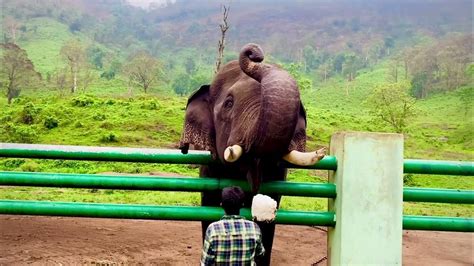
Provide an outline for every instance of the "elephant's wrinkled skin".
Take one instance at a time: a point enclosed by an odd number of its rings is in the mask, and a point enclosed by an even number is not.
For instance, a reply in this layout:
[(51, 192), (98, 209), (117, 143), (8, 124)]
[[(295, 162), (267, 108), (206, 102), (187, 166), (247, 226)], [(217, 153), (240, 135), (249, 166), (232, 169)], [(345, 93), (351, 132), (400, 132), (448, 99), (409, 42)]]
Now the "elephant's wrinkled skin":
[[(257, 44), (248, 44), (242, 48), (239, 59), (228, 63), (217, 73), (211, 85), (203, 86), (189, 98), (186, 113), (185, 124), (180, 146), (183, 153), (187, 153), (190, 144), (194, 145), (194, 149), (211, 151), (214, 157), (219, 159), (223, 163), (200, 167), (200, 173), (201, 177), (208, 177), (242, 179), (248, 180), (253, 192), (247, 195), (246, 206), (250, 206), (252, 197), (258, 190), (261, 182), (277, 180), (285, 180), (287, 170), (278, 163), (283, 156), (294, 150), (303, 152), (305, 148), (306, 136), (306, 122), (305, 111), (301, 103), (299, 91), (295, 80), (285, 71), (276, 66), (263, 63), (264, 55), (262, 50)], [(266, 255), (258, 264), (263, 265), (269, 265), (275, 225), (274, 223), (260, 223)], [(202, 193), (202, 206), (219, 206), (220, 200), (220, 191)], [(203, 235), (210, 222), (202, 222)], [(269, 195), (279, 203), (280, 195)], [(242, 153), (241, 157), (237, 148), (241, 148)]]

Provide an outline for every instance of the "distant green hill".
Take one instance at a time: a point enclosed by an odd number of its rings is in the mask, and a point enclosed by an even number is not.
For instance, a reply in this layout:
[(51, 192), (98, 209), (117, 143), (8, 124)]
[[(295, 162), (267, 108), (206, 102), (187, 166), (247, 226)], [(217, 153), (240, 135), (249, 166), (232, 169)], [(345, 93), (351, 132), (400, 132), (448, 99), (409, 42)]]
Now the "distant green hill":
[(65, 66), (59, 55), (60, 50), (66, 41), (75, 36), (69, 31), (68, 26), (50, 18), (35, 18), (37, 19), (32, 19), (25, 23), (26, 30), (21, 37), (19, 41), (20, 46), (27, 51), (29, 57), (34, 64), (37, 71), (39, 71), (44, 77), (49, 72), (53, 72), (58, 67)]

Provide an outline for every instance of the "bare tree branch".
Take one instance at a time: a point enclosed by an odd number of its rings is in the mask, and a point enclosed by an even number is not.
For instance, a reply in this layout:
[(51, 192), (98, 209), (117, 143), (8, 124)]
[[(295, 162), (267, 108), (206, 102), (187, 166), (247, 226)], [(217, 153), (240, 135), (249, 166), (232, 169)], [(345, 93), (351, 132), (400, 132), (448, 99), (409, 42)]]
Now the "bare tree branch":
[(225, 37), (226, 33), (229, 28), (229, 25), (227, 21), (229, 11), (229, 7), (228, 7), (224, 5), (222, 6), (223, 12), (223, 20), (221, 24), (219, 25), (221, 32), (221, 38), (218, 43), (218, 54), (216, 62), (216, 67), (215, 72), (216, 74), (219, 70), (222, 63), (223, 53), (224, 55), (225, 41)]

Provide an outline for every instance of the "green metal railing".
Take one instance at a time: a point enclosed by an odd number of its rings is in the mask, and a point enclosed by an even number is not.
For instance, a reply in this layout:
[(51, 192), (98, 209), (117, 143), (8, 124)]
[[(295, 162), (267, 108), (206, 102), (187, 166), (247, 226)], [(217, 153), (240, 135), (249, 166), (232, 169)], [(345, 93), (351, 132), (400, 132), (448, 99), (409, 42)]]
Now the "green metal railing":
[[(168, 178), (137, 176), (122, 176), (10, 172), (0, 172), (0, 185), (90, 188), (146, 190), (210, 191), (237, 184), (248, 191), (249, 187), (246, 181), (205, 178)], [(24, 201), (0, 200), (0, 213), (9, 214), (50, 215), (142, 219), (214, 220), (220, 218), (223, 213), (222, 208), (204, 207), (190, 207), (100, 204)], [(82, 160), (161, 163), (196, 164), (210, 164), (215, 163), (208, 152), (193, 151), (185, 156), (177, 150), (72, 146), (0, 143), (0, 157)], [(474, 219), (451, 217), (403, 216), (403, 225), (404, 229), (423, 230), (461, 231), (474, 232)], [(299, 183), (294, 182), (269, 182), (262, 185), (261, 192), (266, 194), (276, 193), (284, 195), (335, 198), (337, 189), (334, 184)], [(472, 162), (462, 162), (406, 159), (404, 163), (404, 173), (415, 173), (451, 175), (474, 175), (474, 166)], [(474, 204), (474, 192), (465, 190), (405, 188), (403, 192), (403, 201), (414, 201)], [(334, 226), (335, 222), (334, 212), (303, 212), (279, 210), (276, 222), (284, 224), (294, 224)], [(327, 156), (323, 160), (307, 169), (337, 170), (337, 159), (333, 156)], [(249, 209), (244, 209), (243, 215), (250, 217)], [(285, 164), (289, 167), (297, 166)]]
[[(19, 186), (56, 187), (79, 188), (114, 189), (137, 190), (187, 191), (192, 192), (210, 191), (217, 190), (234, 185), (242, 187), (246, 191), (250, 191), (248, 182), (243, 180), (238, 180), (207, 178), (179, 177), (180, 178), (165, 177), (101, 175), (79, 174), (37, 173), (29, 172), (4, 172), (0, 171), (0, 185)], [(332, 198), (336, 198), (336, 188), (334, 184), (326, 183), (311, 183), (275, 181), (262, 184), (260, 192), (264, 194), (278, 194), (290, 196), (298, 196)], [(455, 203), (470, 204), (474, 204), (474, 191), (449, 189), (404, 188), (403, 197), (404, 201), (419, 202)]]
[[(160, 219), (171, 220), (210, 221), (217, 220), (222, 217), (224, 213), (222, 209), (217, 207), (162, 206), (111, 204), (83, 203), (49, 202), (41, 201), (32, 201), (0, 200), (0, 212), (4, 214), (27, 215), (65, 216), (80, 217), (113, 218), (130, 219)], [(434, 230), (453, 231), (474, 232), (474, 225), (471, 219), (452, 217), (435, 217), (413, 216), (403, 216), (403, 228), (415, 230)], [(285, 224), (319, 226), (334, 226), (336, 221), (334, 213), (330, 212), (315, 212), (278, 210), (275, 222), (279, 224)], [(242, 209), (241, 214), (251, 220), (251, 214), (249, 209)]]
[[(250, 191), (248, 182), (244, 180), (238, 180), (207, 178), (181, 177), (177, 178), (167, 177), (101, 175), (79, 174), (34, 173), (28, 172), (0, 172), (0, 185), (17, 186), (61, 187), (76, 188), (119, 189), (136, 190), (186, 191), (191, 192), (212, 191), (222, 189), (226, 187), (234, 185), (242, 187), (243, 190)], [(336, 198), (336, 188), (334, 184), (288, 182), (282, 181), (272, 181), (274, 182), (263, 183), (260, 190), (261, 193), (268, 194), (276, 193), (282, 195), (297, 196)]]
[[(137, 205), (119, 204), (76, 203), (56, 202), (33, 201), (0, 200), (0, 212), (4, 214), (36, 215), (59, 216), (86, 217), (109, 218), (134, 219), (189, 220), (194, 221), (212, 221), (219, 220), (224, 214), (223, 208), (214, 207), (172, 206)], [(335, 222), (335, 215), (331, 212), (314, 212), (278, 210), (275, 222), (281, 224), (334, 226)], [(252, 218), (249, 209), (242, 209), (241, 214), (250, 219)]]
[[(139, 162), (158, 163), (191, 164), (209, 164), (213, 162), (212, 158), (209, 152), (195, 151), (190, 151), (188, 154), (184, 155), (178, 150), (138, 148), (93, 147), (85, 146), (51, 145), (23, 144), (0, 143), (0, 157), (27, 158), (54, 159), (86, 160), (103, 161)], [(404, 159), (404, 173), (417, 173), (428, 174), (451, 175), (466, 175), (470, 176), (474, 175), (474, 162), (439, 161), (435, 160), (426, 160)], [(333, 156), (325, 156), (321, 161), (310, 167), (301, 167), (293, 165), (287, 165), (293, 168), (321, 169), (328, 170), (337, 170), (337, 159)]]
[(448, 161), (430, 160), (408, 159), (404, 159), (404, 173), (426, 174), (447, 175), (474, 176), (474, 162)]
[(449, 217), (418, 216), (404, 215), (403, 218), (403, 228), (409, 230), (421, 230), (444, 231), (472, 232), (474, 232), (474, 223), (473, 219), (469, 218)]

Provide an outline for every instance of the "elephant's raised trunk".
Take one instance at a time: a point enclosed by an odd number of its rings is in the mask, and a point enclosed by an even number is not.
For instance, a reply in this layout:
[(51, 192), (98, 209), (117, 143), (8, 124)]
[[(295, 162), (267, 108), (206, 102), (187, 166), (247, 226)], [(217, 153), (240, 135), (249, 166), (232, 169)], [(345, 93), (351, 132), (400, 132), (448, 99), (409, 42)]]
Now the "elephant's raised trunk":
[(264, 59), (264, 53), (261, 47), (256, 44), (251, 43), (244, 46), (241, 50), (239, 57), (239, 63), (241, 68), (243, 72), (257, 81), (261, 82), (263, 71), (265, 65), (261, 63)]
[(257, 127), (257, 135), (254, 144), (253, 150), (257, 153), (265, 156), (280, 157), (288, 152), (288, 147), (293, 136), (298, 119), (300, 104), (300, 97), (296, 82), (287, 72), (272, 65), (262, 63), (264, 56), (263, 50), (257, 44), (247, 44), (242, 48), (239, 58), (239, 63), (242, 71), (257, 81), (261, 83), (261, 109)]

